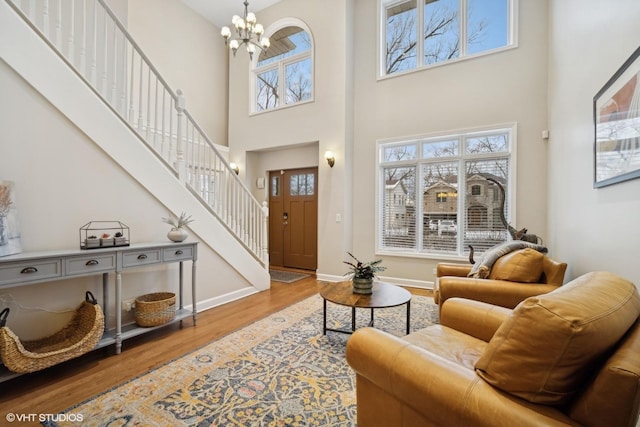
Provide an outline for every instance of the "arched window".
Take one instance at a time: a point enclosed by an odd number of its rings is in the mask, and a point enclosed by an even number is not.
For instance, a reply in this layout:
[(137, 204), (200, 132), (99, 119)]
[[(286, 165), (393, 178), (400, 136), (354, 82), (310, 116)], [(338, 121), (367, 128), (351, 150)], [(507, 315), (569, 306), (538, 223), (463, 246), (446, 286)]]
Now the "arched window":
[(269, 37), (271, 44), (267, 52), (262, 52), (254, 60), (252, 79), (253, 93), (252, 112), (256, 113), (288, 106), (313, 100), (313, 40), (310, 32), (301, 21), (293, 19), (287, 19), (277, 23), (264, 33)]

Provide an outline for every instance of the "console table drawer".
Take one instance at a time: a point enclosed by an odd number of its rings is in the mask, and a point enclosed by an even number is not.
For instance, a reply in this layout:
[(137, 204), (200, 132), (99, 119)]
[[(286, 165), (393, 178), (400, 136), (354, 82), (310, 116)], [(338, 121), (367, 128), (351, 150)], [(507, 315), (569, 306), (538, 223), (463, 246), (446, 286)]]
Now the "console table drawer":
[(164, 249), (163, 254), (163, 260), (166, 262), (174, 261), (191, 260), (193, 257), (193, 246), (179, 246), (181, 247), (169, 248)]
[(106, 254), (94, 254), (90, 256), (86, 256), (70, 258), (65, 259), (65, 274), (70, 275), (89, 274), (98, 272), (115, 271), (116, 265), (116, 258), (115, 253), (110, 253)]
[(16, 284), (24, 282), (31, 282), (48, 279), (52, 279), (62, 276), (62, 262), (59, 257), (54, 259), (47, 259), (24, 262), (8, 263), (0, 266), (0, 285), (12, 284)]
[(161, 253), (159, 249), (153, 249), (145, 251), (137, 251), (125, 252), (123, 255), (123, 268), (139, 266), (153, 264), (161, 262)]

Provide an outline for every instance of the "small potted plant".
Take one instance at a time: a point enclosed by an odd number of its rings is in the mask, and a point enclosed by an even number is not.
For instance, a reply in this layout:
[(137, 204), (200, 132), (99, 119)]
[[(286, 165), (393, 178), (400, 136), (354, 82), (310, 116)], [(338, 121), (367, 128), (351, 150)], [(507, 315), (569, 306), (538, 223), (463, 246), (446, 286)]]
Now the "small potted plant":
[(167, 218), (162, 218), (162, 221), (172, 226), (172, 229), (168, 232), (167, 236), (171, 241), (178, 242), (182, 242), (188, 237), (188, 233), (184, 229), (185, 226), (194, 221), (191, 217), (191, 215), (187, 215), (184, 211), (178, 218), (172, 217), (170, 214)]
[(110, 235), (107, 233), (103, 233), (100, 238), (100, 246), (104, 247), (113, 246), (114, 244), (114, 238)]
[(93, 235), (89, 235), (85, 240), (85, 247), (88, 248), (96, 248), (100, 246), (100, 240), (97, 236)]
[(384, 271), (387, 268), (379, 265), (382, 261), (381, 259), (369, 262), (362, 262), (359, 260), (352, 254), (348, 252), (348, 254), (354, 261), (342, 261), (350, 267), (348, 272), (344, 276), (352, 275), (353, 291), (354, 293), (365, 294), (372, 294), (373, 280), (376, 276), (376, 272)]
[(115, 246), (122, 246), (126, 244), (126, 238), (123, 234), (122, 232), (117, 232), (114, 234), (114, 238)]

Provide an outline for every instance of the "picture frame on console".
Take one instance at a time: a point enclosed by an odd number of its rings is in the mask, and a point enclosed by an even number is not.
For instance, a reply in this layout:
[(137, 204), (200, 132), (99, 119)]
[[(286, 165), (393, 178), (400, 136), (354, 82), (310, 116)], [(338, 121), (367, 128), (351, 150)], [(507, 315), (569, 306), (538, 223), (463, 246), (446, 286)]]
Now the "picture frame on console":
[(20, 231), (17, 208), (16, 204), (15, 187), (13, 181), (4, 180), (0, 180), (0, 257), (23, 252), (22, 250)]
[(599, 188), (640, 177), (640, 46), (634, 52), (595, 96), (593, 103), (595, 132), (594, 151), (594, 188)]

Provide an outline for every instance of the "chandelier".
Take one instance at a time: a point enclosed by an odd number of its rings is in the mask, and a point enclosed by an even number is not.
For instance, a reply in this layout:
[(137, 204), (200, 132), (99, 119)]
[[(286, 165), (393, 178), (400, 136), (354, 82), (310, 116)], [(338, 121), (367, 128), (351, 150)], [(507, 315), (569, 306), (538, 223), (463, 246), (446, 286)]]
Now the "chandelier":
[(248, 8), (249, 2), (244, 0), (244, 18), (237, 15), (232, 16), (232, 25), (235, 27), (237, 38), (231, 38), (232, 33), (230, 27), (224, 26), (221, 30), (221, 34), (233, 52), (234, 56), (240, 46), (245, 45), (251, 60), (257, 47), (262, 51), (266, 51), (270, 45), (269, 37), (263, 37), (264, 29), (262, 25), (258, 23), (255, 14), (248, 12)]

